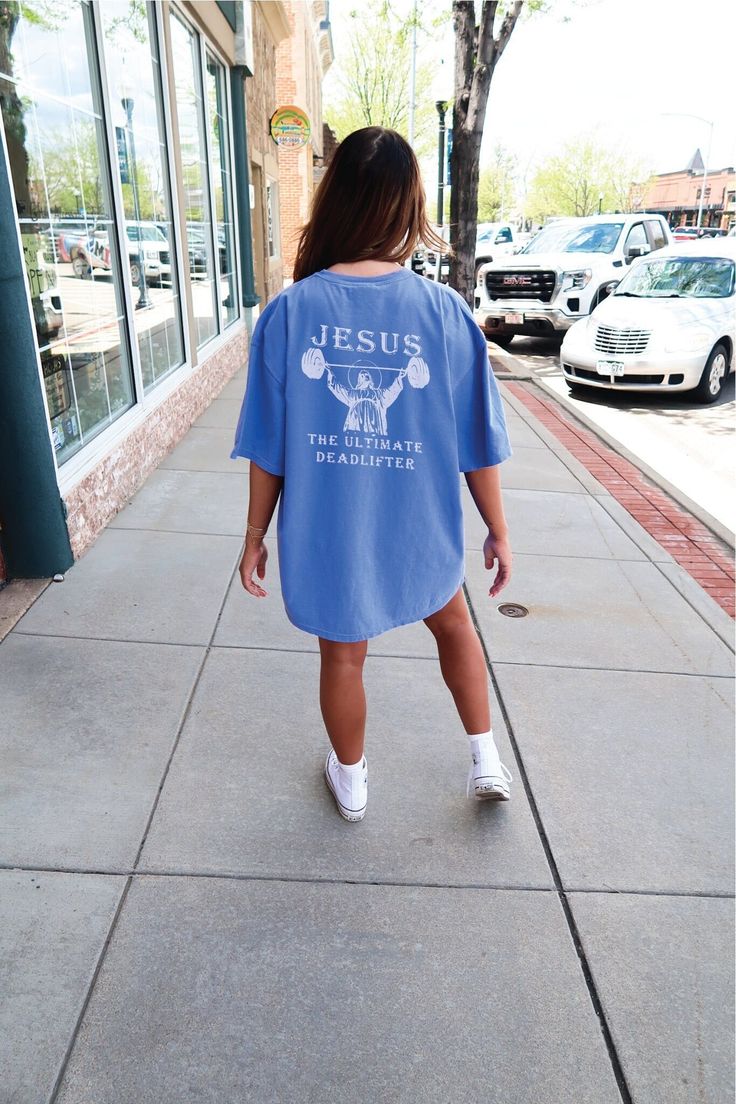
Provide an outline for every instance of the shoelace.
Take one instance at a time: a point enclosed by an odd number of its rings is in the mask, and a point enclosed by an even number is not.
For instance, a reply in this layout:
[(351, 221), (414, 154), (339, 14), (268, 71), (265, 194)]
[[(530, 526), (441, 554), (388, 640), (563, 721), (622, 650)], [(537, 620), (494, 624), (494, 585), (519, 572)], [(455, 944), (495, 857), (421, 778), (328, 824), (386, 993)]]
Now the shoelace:
[[(474, 773), (476, 764), (472, 762), (469, 772), (466, 790), (466, 796), (471, 797), (471, 791), (474, 787)], [(499, 761), (499, 765), (502, 775), (509, 784), (513, 781), (513, 777), (507, 767)], [(494, 775), (488, 775), (488, 777), (497, 777)], [(485, 775), (481, 777), (486, 777)]]

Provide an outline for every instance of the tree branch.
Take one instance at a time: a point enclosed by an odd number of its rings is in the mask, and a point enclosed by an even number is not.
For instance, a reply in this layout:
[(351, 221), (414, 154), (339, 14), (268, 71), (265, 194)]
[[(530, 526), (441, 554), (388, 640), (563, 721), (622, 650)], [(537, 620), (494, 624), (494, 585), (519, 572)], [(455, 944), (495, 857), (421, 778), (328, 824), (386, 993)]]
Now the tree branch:
[(501, 26), (498, 37), (495, 42), (495, 63), (499, 60), (510, 38), (523, 7), (524, 0), (515, 0), (511, 8), (506, 14)]
[(493, 33), (496, 14), (498, 6), (498, 0), (484, 0), (482, 7), (481, 22), (477, 54), (477, 64), (493, 67), (494, 60), (495, 42)]
[(456, 94), (454, 108), (454, 127), (464, 126), (469, 102), (474, 64), (475, 44), (475, 6), (473, 0), (453, 0), (453, 25), (455, 36), (455, 74), (454, 85)]

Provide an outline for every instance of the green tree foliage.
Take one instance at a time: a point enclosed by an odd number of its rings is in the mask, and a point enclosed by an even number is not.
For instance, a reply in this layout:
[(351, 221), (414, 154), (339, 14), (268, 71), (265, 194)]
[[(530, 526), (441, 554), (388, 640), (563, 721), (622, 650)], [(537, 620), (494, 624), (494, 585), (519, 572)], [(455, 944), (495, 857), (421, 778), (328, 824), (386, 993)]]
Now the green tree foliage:
[(648, 176), (640, 162), (609, 150), (588, 136), (570, 143), (557, 154), (541, 164), (532, 180), (526, 202), (526, 214), (537, 222), (554, 215), (587, 216), (598, 212), (599, 206), (603, 212), (626, 211), (631, 208), (631, 191), (634, 180), (640, 182)]
[[(31, 179), (45, 182), (46, 198), (51, 212), (65, 216), (76, 215), (82, 210), (90, 214), (101, 214), (103, 209), (98, 150), (94, 122), (90, 120), (85, 120), (77, 126), (76, 130), (61, 134), (49, 134), (42, 132), (40, 136), (43, 163), (37, 163), (34, 150), (30, 155)], [(39, 210), (44, 211), (45, 203), (42, 198), (39, 204)]]
[[(412, 18), (403, 19), (394, 12), (387, 0), (371, 0), (366, 6), (350, 12), (351, 26), (350, 46), (344, 57), (336, 59), (337, 78), (335, 91), (331, 98), (326, 99), (324, 107), (325, 118), (340, 140), (356, 129), (372, 125), (389, 127), (408, 137), (410, 85)], [(434, 148), (436, 113), (431, 97), (432, 71), (429, 65), (418, 63), (416, 71), (415, 114), (415, 150), (420, 156)], [(417, 15), (418, 28), (422, 18)]]
[(515, 185), (518, 168), (517, 158), (501, 146), (496, 146), (493, 152), (493, 158), (490, 166), (480, 170), (478, 194), (478, 222), (492, 222), (507, 217), (515, 204)]

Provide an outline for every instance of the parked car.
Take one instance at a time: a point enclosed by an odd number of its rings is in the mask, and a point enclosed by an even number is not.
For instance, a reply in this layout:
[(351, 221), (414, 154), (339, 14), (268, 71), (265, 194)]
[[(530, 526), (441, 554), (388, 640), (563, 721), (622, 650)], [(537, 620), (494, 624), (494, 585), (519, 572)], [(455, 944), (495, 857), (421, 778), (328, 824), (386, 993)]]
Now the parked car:
[[(210, 231), (209, 226), (201, 222), (187, 222), (187, 240), (191, 275), (208, 275), (208, 256), (210, 249)], [(221, 275), (229, 270), (227, 244), (224, 229), (217, 226), (216, 231), (219, 271)]]
[[(479, 223), (476, 230), (475, 269), (476, 280), (481, 266), (497, 257), (511, 255), (520, 248), (519, 235), (511, 223)], [(426, 255), (425, 272), (431, 279), (437, 279), (438, 257), (435, 251), (429, 250)], [(440, 268), (440, 280), (445, 283), (449, 277), (449, 257), (443, 253)], [(449, 226), (434, 229), (445, 241), (449, 242)]]
[(109, 272), (111, 265), (111, 256), (107, 229), (100, 229), (94, 231), (86, 237), (73, 242), (68, 249), (74, 275), (81, 279), (89, 278), (92, 274), (93, 270), (98, 268)]
[(54, 262), (68, 263), (73, 262), (73, 257), (79, 247), (84, 245), (93, 233), (94, 225), (72, 220), (59, 219), (59, 221), (49, 228), (47, 232), (51, 246), (52, 258)]
[(507, 348), (515, 335), (542, 336), (562, 335), (578, 320), (587, 316), (616, 286), (633, 260), (668, 245), (672, 239), (669, 227), (663, 216), (656, 214), (622, 214), (559, 219), (542, 229), (519, 254), (480, 267), (475, 294), (475, 319), (488, 338)]
[(599, 305), (588, 319), (578, 321), (567, 333), (561, 347), (560, 360), (564, 377), (573, 391), (587, 389), (691, 391), (701, 403), (713, 403), (720, 394), (729, 371), (733, 371), (736, 340), (736, 242), (728, 239), (706, 239), (691, 243), (675, 243), (633, 264), (612, 295)]
[(421, 248), (414, 251), (411, 258), (411, 270), (419, 275), (423, 275), (425, 271), (426, 261), (425, 249)]
[(492, 261), (499, 257), (508, 256), (518, 251), (522, 243), (519, 242), (519, 233), (512, 224), (496, 222), (492, 223), (478, 224), (477, 231), (475, 255), (475, 272), (476, 282), (481, 265)]
[[(171, 260), (168, 239), (155, 223), (142, 221), (127, 221), (126, 226), (127, 246), (132, 284), (137, 287), (140, 282), (140, 272), (142, 263), (146, 282), (160, 282), (171, 279)], [(111, 271), (111, 255), (107, 225), (95, 230), (85, 238), (74, 241), (67, 249), (75, 275), (81, 278), (88, 278), (94, 269)]]
[(726, 236), (726, 230), (718, 227), (704, 226), (699, 227), (693, 226), (678, 226), (672, 230), (673, 237), (676, 242), (680, 241), (697, 240), (704, 238), (719, 237)]
[[(438, 255), (437, 250), (427, 249), (425, 256), (425, 260), (424, 275), (433, 280), (439, 280), (445, 284), (449, 278), (449, 256), (445, 253)], [(441, 227), (435, 225), (432, 228), (444, 241), (449, 243), (450, 237), (450, 231), (449, 226), (445, 225)]]
[(698, 227), (682, 225), (673, 228), (672, 232), (673, 240), (676, 242), (691, 240), (697, 240), (698, 234)]
[(146, 282), (171, 281), (171, 256), (169, 242), (166, 235), (155, 222), (128, 222), (126, 226), (132, 285), (138, 286), (140, 279), (140, 271), (141, 255)]

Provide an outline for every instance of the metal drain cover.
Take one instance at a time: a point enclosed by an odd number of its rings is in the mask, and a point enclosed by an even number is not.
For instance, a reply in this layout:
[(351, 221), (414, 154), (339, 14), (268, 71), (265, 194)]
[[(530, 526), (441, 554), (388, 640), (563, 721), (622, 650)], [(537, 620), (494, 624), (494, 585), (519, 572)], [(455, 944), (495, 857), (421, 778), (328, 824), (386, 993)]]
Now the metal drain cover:
[(504, 603), (499, 605), (498, 612), (507, 617), (514, 618), (521, 618), (527, 616), (529, 612), (528, 608), (520, 604), (510, 603)]

